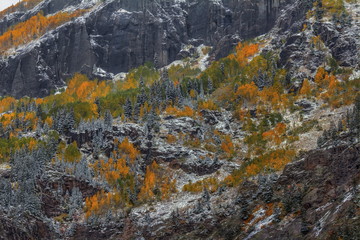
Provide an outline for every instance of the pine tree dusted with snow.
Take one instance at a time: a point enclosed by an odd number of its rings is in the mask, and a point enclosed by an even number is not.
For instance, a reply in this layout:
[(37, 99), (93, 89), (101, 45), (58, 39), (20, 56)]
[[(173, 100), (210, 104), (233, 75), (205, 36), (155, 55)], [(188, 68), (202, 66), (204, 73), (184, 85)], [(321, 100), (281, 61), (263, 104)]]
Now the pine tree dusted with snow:
[(105, 130), (110, 131), (112, 130), (113, 120), (112, 114), (111, 113), (108, 109), (105, 113), (104, 120)]
[(129, 98), (128, 97), (124, 106), (124, 114), (127, 119), (132, 119), (133, 109), (132, 104)]

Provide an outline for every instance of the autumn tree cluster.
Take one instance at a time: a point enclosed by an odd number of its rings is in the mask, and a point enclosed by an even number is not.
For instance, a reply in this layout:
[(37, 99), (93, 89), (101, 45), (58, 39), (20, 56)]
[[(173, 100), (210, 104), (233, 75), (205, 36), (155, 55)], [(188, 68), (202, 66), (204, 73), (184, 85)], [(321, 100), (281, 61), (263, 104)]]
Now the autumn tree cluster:
[(11, 48), (19, 46), (27, 43), (33, 40), (38, 38), (48, 31), (55, 28), (60, 25), (66, 22), (83, 14), (86, 10), (78, 10), (72, 13), (60, 12), (51, 16), (44, 16), (41, 12), (27, 20), (16, 25), (0, 36), (0, 54)]

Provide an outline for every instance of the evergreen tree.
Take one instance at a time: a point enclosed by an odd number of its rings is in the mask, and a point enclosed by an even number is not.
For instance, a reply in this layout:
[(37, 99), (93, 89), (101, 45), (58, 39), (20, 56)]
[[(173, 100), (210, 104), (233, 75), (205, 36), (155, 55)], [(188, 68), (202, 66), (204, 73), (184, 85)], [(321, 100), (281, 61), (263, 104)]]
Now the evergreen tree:
[(42, 119), (43, 113), (42, 105), (40, 103), (38, 106), (37, 104), (36, 111), (36, 116), (41, 119)]
[(97, 105), (97, 109), (99, 116), (102, 110), (101, 105), (99, 98), (96, 98), (95, 100), (95, 104)]
[(138, 122), (140, 113), (141, 104), (139, 100), (139, 98), (138, 98), (136, 103), (134, 107), (133, 116), (134, 121), (137, 122)]
[(156, 69), (160, 68), (159, 62), (158, 55), (156, 52), (154, 55), (154, 65)]
[(74, 187), (72, 190), (71, 195), (69, 199), (69, 212), (70, 216), (73, 216), (77, 209), (81, 208), (83, 204), (83, 197), (81, 192), (79, 188), (78, 187)]
[(337, 133), (337, 129), (335, 124), (334, 121), (331, 121), (330, 126), (329, 132), (330, 134), (330, 138), (333, 140), (337, 139), (336, 138)]
[(127, 98), (124, 108), (124, 114), (127, 119), (131, 119), (132, 117), (133, 107), (132, 109), (132, 104), (129, 98)]
[(209, 95), (210, 94), (213, 92), (214, 88), (212, 79), (209, 77), (208, 80), (208, 86), (207, 90), (209, 91), (207, 91)]
[(105, 112), (104, 121), (105, 128), (107, 131), (111, 131), (112, 130), (113, 120), (112, 114), (111, 114), (110, 110), (108, 110)]
[(82, 180), (89, 181), (93, 178), (92, 177), (88, 164), (88, 163), (85, 157), (83, 157), (81, 161), (75, 165), (75, 176), (76, 178)]

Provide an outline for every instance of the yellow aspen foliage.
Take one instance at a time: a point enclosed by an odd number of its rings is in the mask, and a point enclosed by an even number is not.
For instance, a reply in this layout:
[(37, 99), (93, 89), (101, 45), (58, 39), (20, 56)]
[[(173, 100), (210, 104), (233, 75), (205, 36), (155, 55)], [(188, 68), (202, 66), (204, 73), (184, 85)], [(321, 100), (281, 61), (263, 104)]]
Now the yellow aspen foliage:
[(169, 198), (172, 193), (176, 193), (176, 179), (171, 180), (168, 178), (166, 178), (161, 185), (160, 190), (162, 194), (161, 199), (164, 200)]
[(110, 209), (114, 200), (115, 196), (111, 193), (107, 193), (103, 191), (101, 191), (96, 194), (90, 197), (86, 198), (85, 203), (85, 217), (88, 218), (92, 215), (100, 215), (106, 213), (108, 209)]
[(52, 117), (47, 117), (44, 122), (50, 127), (52, 127), (53, 123), (53, 121)]
[(74, 163), (75, 162), (79, 162), (81, 159), (82, 154), (81, 153), (78, 148), (77, 144), (75, 141), (71, 144), (66, 147), (64, 154), (64, 159), (65, 161)]
[(168, 134), (166, 139), (169, 144), (172, 144), (176, 142), (177, 141), (176, 136), (172, 135), (173, 134)]
[(186, 192), (197, 193), (201, 192), (205, 189), (209, 190), (210, 192), (214, 192), (218, 189), (220, 185), (216, 177), (212, 177), (201, 180), (200, 180), (194, 183), (190, 182), (189, 183), (184, 185), (182, 190)]
[(194, 98), (192, 99), (196, 98), (197, 94), (197, 92), (193, 89), (191, 89), (189, 94), (191, 98)]
[(7, 97), (0, 100), (0, 113), (2, 113), (10, 110), (11, 106), (15, 104), (16, 103), (16, 99), (12, 97)]
[(327, 88), (329, 84), (330, 80), (330, 76), (329, 75), (325, 70), (323, 67), (320, 67), (317, 72), (314, 78), (314, 82), (321, 88)]
[(241, 97), (245, 104), (251, 104), (251, 105), (256, 103), (259, 92), (257, 87), (254, 82), (252, 82), (248, 84), (245, 84), (239, 87), (236, 92), (236, 96)]
[(6, 127), (12, 124), (14, 119), (15, 119), (16, 114), (13, 112), (9, 113), (7, 113), (2, 115), (1, 120), (2, 123), (4, 127)]
[(25, 44), (41, 36), (50, 29), (52, 29), (70, 20), (83, 14), (86, 10), (78, 10), (72, 13), (60, 12), (52, 16), (46, 17), (41, 13), (36, 14), (38, 15), (32, 17), (26, 21), (18, 24), (0, 36), (0, 52), (3, 52), (10, 48)]
[(322, 6), (325, 11), (331, 15), (335, 14), (339, 14), (338, 15), (344, 12), (345, 11), (344, 4), (344, 0), (322, 0)]
[(273, 130), (269, 130), (269, 131), (263, 133), (262, 135), (264, 139), (272, 141), (277, 145), (281, 144), (281, 141), (282, 143), (284, 139), (282, 136), (285, 134), (286, 130), (286, 124), (282, 123), (278, 123)]
[(311, 92), (311, 87), (309, 82), (308, 79), (305, 79), (302, 84), (302, 86), (300, 90), (300, 95), (309, 96), (310, 96)]
[(187, 106), (186, 106), (182, 109), (176, 108), (178, 107), (168, 106), (165, 110), (165, 112), (169, 115), (171, 115), (177, 117), (193, 117), (195, 116), (195, 112), (191, 107)]
[(242, 43), (240, 42), (236, 47), (236, 51), (235, 55), (230, 55), (230, 59), (236, 59), (241, 68), (248, 64), (248, 62), (249, 58), (253, 56), (257, 53), (259, 52), (259, 44), (254, 44)]
[(138, 87), (138, 83), (135, 78), (135, 72), (132, 72), (127, 75), (125, 80), (123, 81), (118, 81), (117, 84), (117, 89), (120, 90), (125, 90), (134, 89)]
[(302, 32), (306, 31), (307, 27), (307, 24), (303, 24)]
[(278, 109), (282, 102), (282, 99), (280, 94), (274, 86), (265, 88), (261, 91), (259, 91), (259, 96), (262, 102), (271, 106), (275, 109)]
[(317, 50), (322, 50), (324, 48), (324, 44), (322, 40), (321, 41), (321, 36), (314, 36), (313, 38), (312, 36), (311, 42), (314, 48), (319, 49)]
[(153, 189), (154, 189), (156, 181), (156, 177), (154, 172), (154, 168), (156, 168), (156, 162), (154, 161), (152, 165), (147, 167), (146, 173), (143, 186), (141, 188), (138, 197), (140, 201), (145, 201), (153, 199), (154, 197)]
[(226, 135), (224, 140), (221, 145), (221, 149), (227, 154), (227, 157), (230, 157), (234, 155), (235, 151), (235, 149), (232, 141), (230, 136)]
[(129, 140), (127, 137), (123, 140), (123, 142), (118, 145), (118, 150), (120, 153), (121, 154), (127, 156), (131, 161), (132, 163), (138, 157), (140, 153), (135, 147)]
[(198, 106), (199, 110), (205, 110), (203, 109), (210, 110), (218, 110), (218, 108), (216, 104), (211, 100), (207, 100), (205, 101), (199, 102)]
[(31, 140), (30, 138), (30, 141), (28, 145), (28, 146), (30, 150), (34, 150), (37, 145), (37, 141), (36, 140), (32, 138)]

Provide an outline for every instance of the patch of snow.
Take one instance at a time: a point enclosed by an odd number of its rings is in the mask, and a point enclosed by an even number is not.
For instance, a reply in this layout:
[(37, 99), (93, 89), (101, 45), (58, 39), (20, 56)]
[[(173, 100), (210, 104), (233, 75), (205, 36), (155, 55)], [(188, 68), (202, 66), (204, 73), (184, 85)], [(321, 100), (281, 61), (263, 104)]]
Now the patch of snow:
[(327, 211), (324, 216), (320, 219), (315, 227), (315, 236), (318, 237), (323, 228), (325, 224), (326, 219), (329, 217), (330, 213), (330, 211)]
[(360, 79), (360, 70), (357, 70), (353, 72), (349, 79), (350, 80), (352, 81), (356, 79)]
[(334, 214), (336, 214), (345, 202), (346, 202), (352, 199), (353, 198), (353, 194), (352, 192), (348, 192), (345, 196), (341, 203), (337, 206), (335, 212), (334, 210)]
[(116, 74), (113, 79), (113, 81), (121, 81), (125, 80), (126, 77), (128, 73), (124, 72), (122, 72), (117, 74)]
[(121, 13), (131, 14), (132, 13), (126, 10), (121, 8), (122, 9), (120, 9), (116, 12)]
[(1, 164), (0, 165), (0, 171), (5, 171), (11, 169), (11, 166), (7, 163), (3, 163)]
[(202, 44), (197, 49), (197, 51), (200, 57), (199, 56), (198, 66), (201, 71), (205, 71), (207, 68), (209, 64), (209, 53), (205, 54), (204, 53), (204, 49), (205, 51), (208, 47)]
[(65, 91), (66, 91), (67, 87), (68, 86), (63, 86), (65, 87), (60, 87), (56, 89), (56, 91), (54, 95), (58, 95)]
[(329, 202), (328, 203), (324, 205), (319, 207), (315, 210), (316, 212), (321, 211), (325, 209), (332, 204)]
[(113, 73), (109, 73), (103, 69), (99, 67), (96, 67), (96, 65), (94, 65), (93, 70), (93, 74), (98, 77), (106, 79), (107, 78), (112, 79), (114, 78), (114, 74)]
[[(207, 48), (212, 49), (208, 46), (204, 46), (206, 45), (202, 44), (196, 48), (196, 52), (198, 56), (196, 59), (190, 59), (193, 60), (197, 63), (192, 66), (194, 68), (198, 68), (202, 71), (206, 70), (209, 64), (209, 57), (210, 59), (209, 53), (204, 54), (204, 52)], [(168, 69), (173, 66), (179, 65), (184, 67), (185, 66), (191, 63), (185, 60), (177, 60), (175, 61), (174, 61), (168, 65), (164, 67), (164, 68)], [(192, 48), (194, 47), (191, 45), (184, 45), (181, 51), (190, 51), (191, 47)]]
[(13, 111), (8, 111), (6, 112), (0, 113), (0, 117), (1, 117), (6, 114), (9, 114)]
[[(270, 224), (274, 219), (275, 215), (271, 215), (258, 222), (253, 226), (254, 228), (254, 230), (243, 240), (248, 240), (252, 238), (253, 236), (259, 232), (266, 226)], [(264, 216), (266, 211), (265, 210), (261, 208), (261, 209), (256, 212), (255, 211), (255, 216), (253, 220), (250, 223), (250, 225), (256, 221)]]
[[(172, 212), (182, 209), (187, 209), (190, 205), (194, 205), (196, 201), (199, 197), (198, 195), (188, 194), (183, 194), (175, 199), (171, 199), (166, 202), (158, 202), (153, 205), (146, 205), (133, 209), (131, 213), (132, 218), (138, 221), (139, 226), (144, 226), (148, 225), (153, 226), (160, 224), (167, 220), (171, 217)], [(145, 221), (147, 214), (152, 221)]]

